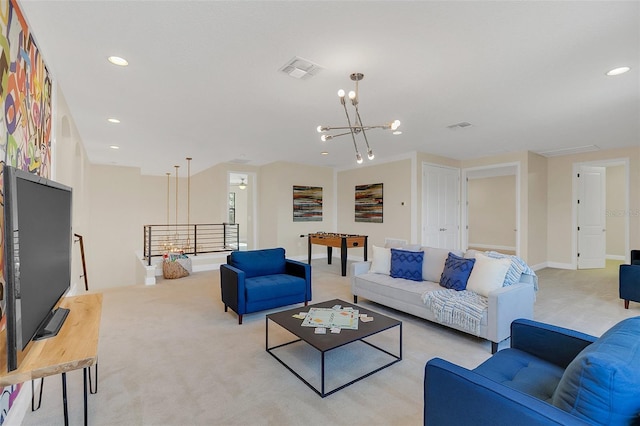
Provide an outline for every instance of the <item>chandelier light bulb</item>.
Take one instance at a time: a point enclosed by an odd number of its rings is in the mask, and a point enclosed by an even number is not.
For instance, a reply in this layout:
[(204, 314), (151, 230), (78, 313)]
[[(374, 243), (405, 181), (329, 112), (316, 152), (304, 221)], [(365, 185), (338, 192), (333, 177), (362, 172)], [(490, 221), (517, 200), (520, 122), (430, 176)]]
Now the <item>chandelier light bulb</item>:
[(317, 128), (317, 132), (321, 133), (323, 132), (323, 128), (320, 124)]
[(393, 130), (397, 130), (401, 123), (399, 120), (395, 120), (395, 121), (391, 123), (391, 129)]
[(358, 164), (362, 164), (363, 163), (363, 159), (360, 153), (358, 152), (356, 152), (356, 160)]
[(342, 89), (341, 88), (338, 92), (338, 96), (341, 98), (344, 98), (345, 94), (345, 91)]
[(354, 100), (356, 98), (356, 94), (355, 91), (350, 91), (348, 97), (349, 95), (349, 99)]
[(369, 149), (368, 152), (368, 158), (369, 160), (373, 160), (375, 157), (374, 153), (373, 153), (372, 149)]
[(331, 139), (331, 136), (329, 135), (322, 135), (321, 137), (321, 141), (324, 142), (325, 142), (330, 139)]

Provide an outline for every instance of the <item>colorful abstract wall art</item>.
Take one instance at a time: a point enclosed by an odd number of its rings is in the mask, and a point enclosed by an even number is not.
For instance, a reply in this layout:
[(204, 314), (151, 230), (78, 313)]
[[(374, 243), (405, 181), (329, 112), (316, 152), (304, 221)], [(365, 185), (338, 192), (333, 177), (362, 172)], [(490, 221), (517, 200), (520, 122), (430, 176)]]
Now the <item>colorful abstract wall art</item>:
[[(52, 165), (51, 143), (52, 139), (52, 83), (49, 73), (20, 8), (16, 0), (0, 0), (0, 100), (2, 108), (0, 110), (0, 162), (5, 163), (40, 176), (50, 178)], [(0, 400), (0, 424), (4, 421), (21, 385), (4, 387)], [(4, 248), (0, 234), (0, 278), (4, 271)], [(2, 191), (2, 177), (0, 168), (0, 204), (4, 206), (4, 195)], [(5, 328), (5, 319), (3, 315), (0, 327)], [(2, 212), (0, 208), (0, 223), (3, 223)], [(4, 314), (4, 299), (1, 306)]]
[(0, 59), (0, 74), (1, 78), (0, 97), (2, 103), (0, 133), (0, 152), (4, 161), (16, 167), (49, 179), (51, 172), (52, 82), (45, 64), (16, 0), (0, 0), (0, 44), (2, 48)]
[(293, 222), (303, 222), (322, 221), (323, 198), (322, 187), (304, 186), (299, 186), (293, 185)]
[(382, 182), (377, 184), (356, 185), (355, 190), (355, 222), (383, 223), (383, 186)]

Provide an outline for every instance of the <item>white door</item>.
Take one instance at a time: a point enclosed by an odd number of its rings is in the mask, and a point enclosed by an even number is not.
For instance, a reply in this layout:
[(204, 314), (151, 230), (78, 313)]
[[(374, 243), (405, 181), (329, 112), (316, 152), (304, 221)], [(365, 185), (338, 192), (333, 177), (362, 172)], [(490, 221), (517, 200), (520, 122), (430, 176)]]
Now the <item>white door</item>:
[(578, 226), (578, 269), (605, 268), (606, 242), (606, 219), (605, 215), (606, 201), (606, 167), (580, 166), (577, 182), (578, 188), (577, 220)]
[(423, 172), (423, 227), (422, 244), (429, 247), (459, 249), (459, 170), (450, 168), (427, 165)]

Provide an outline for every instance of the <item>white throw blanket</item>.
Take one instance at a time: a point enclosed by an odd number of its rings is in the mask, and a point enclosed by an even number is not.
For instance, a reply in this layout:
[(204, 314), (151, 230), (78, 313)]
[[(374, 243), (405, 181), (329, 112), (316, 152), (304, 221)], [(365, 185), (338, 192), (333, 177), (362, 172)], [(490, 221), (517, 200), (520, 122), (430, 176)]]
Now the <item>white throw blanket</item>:
[(425, 292), (422, 296), (423, 301), (427, 307), (434, 313), (437, 321), (443, 324), (452, 324), (476, 336), (480, 336), (480, 324), (484, 312), (488, 307), (488, 299), (474, 292), (466, 290), (458, 291), (451, 289), (444, 289), (442, 290)]

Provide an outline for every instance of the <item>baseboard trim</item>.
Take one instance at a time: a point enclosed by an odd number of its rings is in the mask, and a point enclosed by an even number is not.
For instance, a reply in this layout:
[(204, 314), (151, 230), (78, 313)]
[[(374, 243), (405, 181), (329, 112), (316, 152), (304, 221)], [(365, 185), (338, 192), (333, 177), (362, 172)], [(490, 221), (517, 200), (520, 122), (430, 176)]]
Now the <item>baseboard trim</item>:
[(559, 269), (564, 269), (575, 270), (577, 269), (577, 265), (570, 263), (549, 262), (544, 262), (547, 264), (546, 267), (554, 268)]
[(625, 261), (626, 259), (624, 255), (607, 255), (606, 254), (605, 259), (612, 260)]

